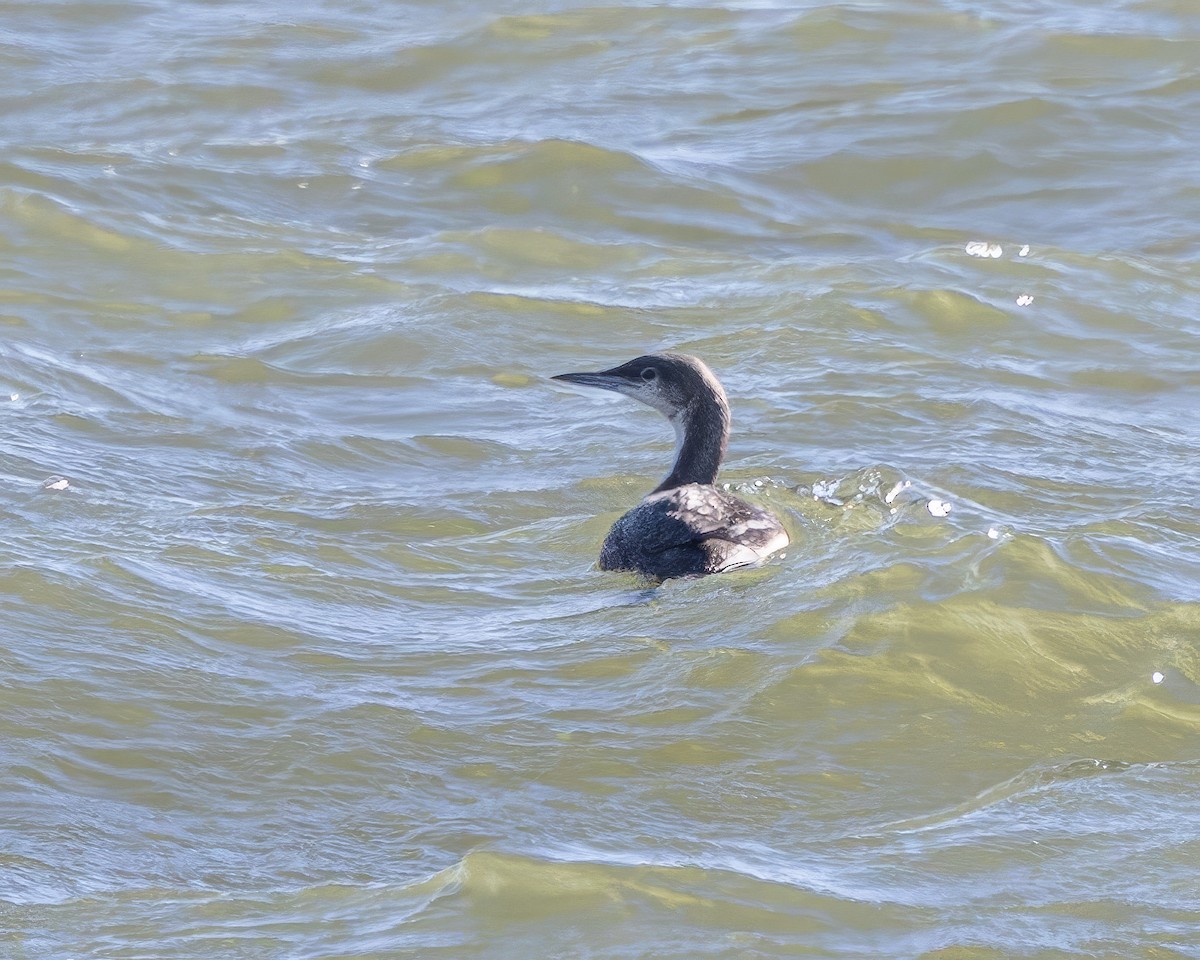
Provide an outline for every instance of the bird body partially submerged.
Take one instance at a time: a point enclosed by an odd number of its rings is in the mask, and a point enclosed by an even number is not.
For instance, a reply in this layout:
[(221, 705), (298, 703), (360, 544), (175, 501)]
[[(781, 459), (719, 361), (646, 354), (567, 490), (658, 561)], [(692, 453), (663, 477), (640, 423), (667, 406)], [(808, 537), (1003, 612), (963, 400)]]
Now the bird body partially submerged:
[(632, 570), (657, 578), (718, 573), (757, 564), (788, 544), (788, 536), (774, 515), (712, 486), (689, 484), (651, 494), (617, 521), (605, 539), (600, 556), (601, 570)]
[(669, 475), (650, 495), (616, 522), (603, 544), (600, 559), (601, 569), (634, 571), (657, 579), (722, 572), (758, 563), (789, 544), (788, 534), (772, 514), (715, 487), (716, 475), (727, 446), (730, 420), (728, 403), (720, 383), (702, 360), (681, 354), (659, 354), (640, 357), (623, 365), (602, 372), (558, 375), (555, 379), (624, 393), (662, 412), (676, 429), (678, 444), (677, 458)]

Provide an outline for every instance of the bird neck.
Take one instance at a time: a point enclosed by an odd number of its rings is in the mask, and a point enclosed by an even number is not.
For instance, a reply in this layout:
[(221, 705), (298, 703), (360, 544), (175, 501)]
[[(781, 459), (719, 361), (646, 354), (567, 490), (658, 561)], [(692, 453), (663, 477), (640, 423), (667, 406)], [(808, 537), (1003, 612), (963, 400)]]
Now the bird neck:
[(676, 458), (671, 472), (653, 492), (657, 493), (687, 484), (713, 485), (726, 450), (730, 427), (730, 415), (728, 405), (723, 395), (714, 391), (708, 391), (693, 399), (689, 405), (669, 418), (676, 431), (678, 444)]

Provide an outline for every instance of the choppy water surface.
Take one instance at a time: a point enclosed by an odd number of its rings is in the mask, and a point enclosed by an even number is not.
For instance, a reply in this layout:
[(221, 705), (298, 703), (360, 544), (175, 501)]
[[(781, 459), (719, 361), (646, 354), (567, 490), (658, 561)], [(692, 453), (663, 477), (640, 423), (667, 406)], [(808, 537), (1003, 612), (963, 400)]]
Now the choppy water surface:
[[(617, 5), (39, 1), (0, 3), (0, 430), (0, 684), (0, 953), (17, 958), (508, 957), (1200, 957), (1200, 515), (1197, 511), (1200, 13), (1180, 0)], [(663, 347), (702, 354), (727, 383), (736, 429), (723, 479), (783, 515), (795, 546), (763, 570), (654, 588), (592, 567), (606, 526), (666, 473), (671, 431), (651, 410), (546, 382), (551, 373), (599, 368)]]

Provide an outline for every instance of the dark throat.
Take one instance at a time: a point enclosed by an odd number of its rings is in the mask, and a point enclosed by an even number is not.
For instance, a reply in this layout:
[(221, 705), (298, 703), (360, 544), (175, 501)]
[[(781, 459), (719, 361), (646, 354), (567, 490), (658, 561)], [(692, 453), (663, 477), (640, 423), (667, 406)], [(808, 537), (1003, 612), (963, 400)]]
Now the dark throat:
[(653, 492), (657, 493), (687, 484), (713, 485), (726, 450), (730, 427), (730, 412), (724, 397), (712, 391), (706, 391), (693, 399), (686, 409), (680, 414), (683, 437), (672, 471)]

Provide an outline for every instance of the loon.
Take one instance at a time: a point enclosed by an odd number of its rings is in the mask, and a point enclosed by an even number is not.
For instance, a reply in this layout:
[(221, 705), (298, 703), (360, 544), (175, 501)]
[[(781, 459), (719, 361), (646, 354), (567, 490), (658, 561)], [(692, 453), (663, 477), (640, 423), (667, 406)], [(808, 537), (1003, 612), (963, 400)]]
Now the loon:
[(618, 392), (642, 402), (664, 414), (676, 430), (677, 452), (673, 468), (661, 484), (616, 522), (603, 543), (599, 565), (602, 570), (635, 572), (656, 579), (713, 574), (759, 563), (788, 544), (790, 539), (775, 515), (715, 488), (714, 483), (727, 447), (731, 414), (723, 388), (708, 366), (696, 357), (671, 352), (643, 356), (601, 372), (560, 374), (551, 379)]

